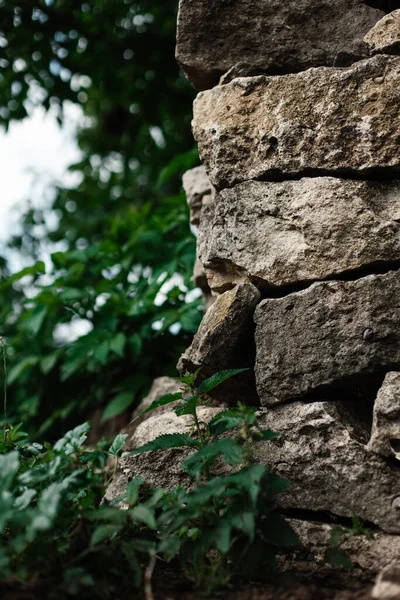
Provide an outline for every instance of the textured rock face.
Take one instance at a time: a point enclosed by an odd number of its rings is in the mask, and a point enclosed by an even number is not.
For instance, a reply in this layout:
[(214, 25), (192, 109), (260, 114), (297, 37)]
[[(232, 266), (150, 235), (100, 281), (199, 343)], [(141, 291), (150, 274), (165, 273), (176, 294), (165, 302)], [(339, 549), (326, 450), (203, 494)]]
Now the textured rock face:
[(271, 405), (300, 396), (332, 384), (356, 380), (361, 376), (382, 373), (400, 368), (400, 308), (395, 299), (400, 295), (400, 272), (395, 271), (382, 275), (371, 275), (358, 280), (345, 282), (335, 281), (316, 283), (305, 290), (277, 299), (268, 299), (261, 302), (255, 310), (256, 334), (256, 378), (261, 405)]
[(289, 0), (285, 3), (278, 0), (230, 0), (226, 1), (202, 0), (180, 0), (177, 35), (176, 57), (194, 87), (201, 90), (216, 85), (220, 76), (231, 68), (239, 65), (244, 74), (263, 73), (278, 74), (301, 71), (311, 67), (349, 63), (367, 54), (361, 40), (364, 34), (383, 16), (382, 12), (368, 6), (360, 0)]
[(193, 128), (202, 160), (212, 183), (219, 189), (252, 179), (282, 179), (299, 175), (321, 174), (373, 175), (377, 172), (388, 176), (400, 173), (399, 132), (400, 119), (398, 111), (400, 96), (399, 80), (400, 70), (400, 58), (384, 55), (378, 55), (370, 59), (361, 61), (346, 69), (323, 68), (313, 69), (297, 74), (278, 77), (256, 77), (235, 79), (232, 83), (199, 94), (194, 104)]
[[(178, 371), (182, 374), (187, 371), (193, 372), (201, 368), (199, 375), (199, 381), (221, 370), (236, 368), (252, 367), (254, 363), (254, 350), (252, 316), (256, 305), (260, 298), (260, 292), (251, 284), (239, 285), (219, 296), (205, 314), (191, 345), (180, 358), (178, 365)], [(222, 398), (228, 402), (245, 401), (250, 404), (260, 404), (255, 389), (254, 376), (252, 370), (237, 376), (214, 389), (210, 394), (217, 399)]]
[(372, 429), (371, 436), (368, 447), (371, 451), (384, 456), (394, 456), (400, 460), (400, 372), (390, 372), (386, 376), (380, 389), (374, 404)]
[(203, 203), (206, 203), (211, 201), (214, 194), (214, 190), (206, 174), (203, 165), (189, 170), (185, 172), (182, 179), (182, 184), (187, 197), (187, 201), (190, 211), (190, 220), (191, 224), (198, 227), (200, 219), (200, 214)]
[[(255, 459), (268, 466), (274, 472), (291, 480), (291, 487), (277, 498), (277, 506), (286, 509), (300, 508), (315, 511), (327, 511), (343, 517), (357, 516), (373, 523), (389, 533), (400, 533), (399, 503), (400, 491), (400, 480), (397, 470), (392, 469), (383, 458), (368, 451), (365, 445), (356, 439), (356, 431), (335, 404), (324, 402), (305, 404), (299, 402), (258, 412), (260, 426), (279, 432), (280, 436), (275, 441), (258, 443)], [(190, 481), (180, 467), (180, 462), (192, 451), (188, 449), (175, 449), (170, 451), (150, 453), (121, 459), (119, 472), (108, 491), (107, 498), (111, 499), (121, 494), (121, 489), (134, 476), (143, 476), (151, 485), (170, 489), (177, 485), (188, 484)], [(135, 435), (135, 448), (163, 433), (173, 433), (179, 431), (187, 431), (191, 424), (187, 422), (178, 423), (178, 418), (168, 413), (159, 416), (151, 417), (139, 426)], [(221, 409), (205, 407), (201, 409), (200, 418), (207, 421)]]
[(274, 472), (291, 480), (291, 487), (277, 499), (281, 508), (301, 508), (316, 511), (328, 511), (341, 516), (357, 516), (373, 523), (389, 533), (400, 533), (400, 518), (397, 500), (400, 495), (400, 480), (397, 470), (388, 465), (384, 459), (369, 452), (364, 444), (356, 439), (358, 433), (353, 429), (351, 422), (335, 403), (317, 402), (305, 404), (300, 402), (260, 411), (260, 422), (263, 427), (268, 427), (280, 433), (280, 437), (268, 444), (258, 445), (257, 458), (263, 464), (270, 465)]
[(216, 291), (221, 291), (241, 282), (252, 281), (264, 287), (284, 286), (333, 277), (344, 272), (363, 268), (369, 265), (400, 259), (400, 188), (400, 182), (381, 183), (325, 177), (281, 182), (246, 182), (220, 192), (214, 202), (204, 207), (202, 224), (198, 241), (198, 256), (205, 267), (209, 285)]
[(382, 600), (400, 600), (400, 564), (397, 556), (397, 561), (390, 565), (386, 566), (378, 576), (372, 592), (372, 598)]
[(382, 18), (365, 36), (364, 40), (371, 48), (373, 52), (378, 52), (392, 54), (400, 54), (400, 10), (396, 10)]
[[(400, 536), (374, 532), (373, 539), (362, 536), (349, 536), (343, 543), (341, 547), (353, 564), (356, 569), (371, 574), (375, 574), (400, 557)], [(319, 569), (326, 568), (325, 554), (332, 529), (332, 524), (294, 519), (290, 519), (290, 524), (299, 537), (302, 550), (306, 555), (302, 558), (300, 566), (297, 559), (288, 563), (287, 567), (291, 572), (294, 568), (314, 572), (317, 565)]]

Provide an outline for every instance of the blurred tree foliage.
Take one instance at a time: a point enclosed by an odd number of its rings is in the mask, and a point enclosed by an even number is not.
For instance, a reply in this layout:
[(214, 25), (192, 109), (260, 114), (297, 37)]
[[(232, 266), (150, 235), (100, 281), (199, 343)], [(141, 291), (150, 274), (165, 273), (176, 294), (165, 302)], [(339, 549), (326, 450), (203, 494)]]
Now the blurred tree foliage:
[[(77, 136), (82, 159), (71, 167), (77, 183), (73, 188), (56, 187), (51, 210), (57, 218), (57, 228), (49, 227), (46, 212), (32, 207), (25, 213), (22, 235), (12, 238), (8, 247), (28, 258), (30, 266), (18, 274), (9, 273), (5, 259), (0, 260), (0, 334), (6, 338), (9, 368), (9, 420), (14, 423), (21, 421), (30, 434), (52, 438), (95, 413), (105, 425), (109, 419), (132, 408), (145, 393), (154, 375), (175, 374), (174, 367), (180, 352), (187, 346), (201, 318), (200, 300), (187, 302), (186, 291), (190, 289), (195, 244), (188, 225), (187, 211), (180, 185), (181, 173), (198, 162), (190, 130), (192, 91), (175, 63), (174, 50), (177, 0), (91, 0), (0, 0), (0, 122), (6, 129), (11, 121), (25, 118), (28, 106), (40, 105), (55, 112), (62, 124), (66, 102), (79, 103), (85, 118)], [(60, 325), (84, 321), (92, 330), (74, 341), (60, 340)], [(51, 261), (41, 262), (43, 248), (52, 249)], [(171, 287), (162, 298), (160, 288), (169, 281)]]

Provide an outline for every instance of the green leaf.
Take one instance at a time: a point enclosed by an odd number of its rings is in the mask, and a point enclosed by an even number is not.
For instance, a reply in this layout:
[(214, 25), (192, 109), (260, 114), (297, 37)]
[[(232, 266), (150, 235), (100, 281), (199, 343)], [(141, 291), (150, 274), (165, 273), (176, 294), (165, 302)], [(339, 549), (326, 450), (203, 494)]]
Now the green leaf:
[(351, 561), (344, 551), (338, 548), (331, 548), (326, 551), (325, 555), (325, 559), (331, 566), (338, 567), (343, 567), (349, 570), (353, 570), (353, 565)]
[(14, 506), (15, 510), (24, 510), (28, 507), (31, 502), (32, 499), (37, 495), (37, 491), (33, 489), (26, 489), (20, 496), (15, 499)]
[(237, 465), (243, 463), (243, 454), (241, 449), (237, 442), (233, 439), (221, 439), (207, 445), (186, 459), (182, 463), (182, 467), (187, 473), (193, 477), (198, 477), (205, 467), (206, 466), (210, 466), (217, 460), (220, 455), (224, 456), (225, 462), (229, 465)]
[(133, 520), (142, 522), (150, 528), (153, 529), (157, 528), (154, 512), (151, 508), (143, 504), (139, 504), (139, 505), (130, 510), (130, 514)]
[(85, 440), (90, 429), (90, 423), (83, 423), (72, 430), (68, 431), (65, 436), (56, 442), (54, 446), (54, 450), (61, 452), (67, 455), (73, 454), (77, 449), (81, 447)]
[(231, 526), (240, 531), (246, 534), (251, 541), (254, 539), (255, 531), (255, 516), (254, 512), (247, 510), (242, 510), (230, 516), (230, 520)]
[(261, 430), (257, 431), (254, 435), (255, 441), (269, 441), (275, 439), (279, 437), (279, 434), (270, 430), (266, 429), (268, 430)]
[(183, 401), (180, 405), (175, 408), (174, 411), (177, 416), (190, 415), (195, 415), (196, 408), (200, 399), (198, 396), (191, 396)]
[(33, 266), (29, 266), (14, 274), (7, 280), (7, 285), (10, 285), (28, 275), (35, 276), (45, 274), (45, 263), (42, 261), (37, 261)]
[(24, 323), (24, 329), (26, 330), (34, 336), (38, 335), (39, 332), (42, 326), (48, 311), (48, 306), (41, 306), (39, 305), (34, 308), (29, 316)]
[(139, 588), (141, 584), (142, 580), (142, 573), (141, 569), (140, 564), (136, 556), (136, 552), (131, 543), (127, 542), (122, 544), (121, 548), (124, 555), (128, 562), (130, 568), (131, 574), (133, 577), (133, 585), (135, 588)]
[(57, 361), (59, 356), (59, 352), (54, 352), (40, 359), (40, 366), (41, 372), (45, 375), (46, 375), (52, 370), (55, 365)]
[(239, 426), (243, 423), (243, 418), (238, 416), (224, 416), (224, 411), (218, 415), (215, 415), (211, 420), (208, 425), (211, 434), (216, 436), (223, 434), (223, 433)]
[(115, 353), (122, 358), (124, 355), (124, 350), (126, 342), (126, 336), (121, 332), (120, 332), (116, 334), (116, 336), (111, 340), (110, 345), (110, 349)]
[(123, 434), (119, 433), (114, 439), (113, 442), (108, 451), (109, 456), (117, 456), (122, 449), (125, 444), (125, 441), (128, 436), (128, 434)]
[(182, 540), (176, 536), (171, 536), (161, 541), (156, 551), (164, 556), (165, 560), (169, 561), (175, 557), (178, 553), (180, 549), (182, 544)]
[(4, 455), (0, 455), (0, 476), (1, 486), (0, 486), (2, 490), (7, 490), (11, 484), (15, 476), (18, 471), (20, 464), (19, 454), (17, 450)]
[(103, 365), (107, 364), (107, 360), (110, 349), (110, 344), (108, 340), (104, 340), (94, 348), (94, 358), (100, 362)]
[(126, 497), (126, 501), (129, 506), (132, 507), (136, 504), (139, 498), (139, 493), (141, 485), (145, 482), (144, 478), (140, 477), (134, 477), (130, 482), (127, 488)]
[(27, 356), (26, 358), (19, 362), (13, 367), (9, 370), (8, 379), (8, 384), (11, 385), (20, 378), (24, 371), (29, 369), (34, 366), (39, 362), (39, 356)]
[(126, 410), (132, 403), (134, 399), (134, 394), (130, 391), (124, 392), (114, 397), (106, 406), (104, 410), (101, 419), (101, 423), (120, 414)]
[(101, 525), (95, 529), (91, 537), (90, 544), (91, 546), (95, 546), (101, 543), (107, 539), (112, 535), (117, 532), (122, 528), (122, 525), (119, 526), (110, 524), (104, 524), (106, 525)]
[(165, 434), (158, 437), (154, 440), (136, 449), (129, 453), (129, 456), (141, 454), (151, 451), (156, 451), (182, 447), (198, 447), (200, 443), (196, 440), (194, 440), (187, 434), (174, 433), (176, 434)]
[(197, 391), (201, 394), (205, 394), (224, 382), (229, 379), (238, 374), (250, 370), (247, 368), (240, 369), (234, 369), (221, 371), (213, 375), (204, 381), (197, 387)]
[(132, 423), (134, 422), (146, 413), (150, 412), (156, 408), (169, 404), (178, 400), (182, 399), (182, 392), (177, 393), (164, 395), (159, 398), (151, 403), (151, 405), (144, 410), (139, 413), (131, 422)]
[(215, 541), (216, 547), (224, 556), (229, 550), (231, 542), (231, 534), (232, 524), (228, 520), (224, 520), (220, 519), (215, 529)]

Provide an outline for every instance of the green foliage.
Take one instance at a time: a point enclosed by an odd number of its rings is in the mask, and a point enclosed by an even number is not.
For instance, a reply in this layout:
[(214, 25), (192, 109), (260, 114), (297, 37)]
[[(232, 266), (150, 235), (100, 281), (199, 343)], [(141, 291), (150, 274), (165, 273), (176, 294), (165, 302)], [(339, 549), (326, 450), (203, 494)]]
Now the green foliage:
[(369, 539), (373, 539), (374, 537), (373, 533), (369, 528), (365, 527), (357, 516), (352, 516), (352, 527), (348, 529), (345, 529), (341, 527), (333, 527), (331, 530), (328, 542), (329, 547), (325, 550), (325, 558), (326, 562), (335, 567), (343, 567), (349, 570), (353, 570), (353, 565), (346, 553), (341, 547), (349, 538), (357, 536), (364, 536)]
[[(22, 420), (31, 437), (57, 439), (63, 431), (91, 417), (95, 409), (103, 408), (102, 423), (135, 407), (157, 374), (173, 374), (178, 356), (187, 346), (202, 317), (199, 300), (186, 303), (186, 292), (190, 290), (195, 244), (189, 228), (187, 209), (180, 182), (182, 173), (199, 161), (190, 130), (191, 104), (194, 93), (180, 72), (174, 57), (177, 2), (147, 2), (143, 0), (99, 0), (78, 4), (72, 0), (9, 0), (0, 3), (0, 124), (7, 128), (13, 121), (25, 118), (28, 107), (39, 106), (56, 113), (60, 122), (66, 122), (70, 103), (78, 104), (84, 116), (77, 132), (81, 158), (70, 168), (74, 183), (66, 187), (53, 185), (50, 204), (43, 199), (40, 210), (31, 204), (23, 216), (22, 233), (9, 241), (7, 256), (11, 250), (27, 268), (12, 274), (0, 257), (0, 331), (7, 343), (9, 362), (9, 420), (12, 425)], [(61, 336), (60, 329), (85, 322), (87, 333), (76, 339)]]

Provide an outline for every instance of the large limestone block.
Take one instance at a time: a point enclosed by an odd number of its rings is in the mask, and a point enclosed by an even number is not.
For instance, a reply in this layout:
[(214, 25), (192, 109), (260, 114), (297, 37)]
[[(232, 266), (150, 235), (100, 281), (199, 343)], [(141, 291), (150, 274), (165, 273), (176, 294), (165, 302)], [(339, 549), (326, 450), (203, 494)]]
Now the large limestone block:
[(383, 18), (364, 36), (364, 40), (371, 48), (373, 52), (378, 52), (392, 54), (400, 54), (400, 8), (387, 15)]
[(181, 374), (187, 372), (193, 373), (199, 369), (198, 382), (220, 371), (228, 369), (249, 367), (250, 370), (234, 377), (210, 392), (213, 397), (229, 402), (243, 401), (249, 404), (260, 404), (255, 388), (253, 368), (254, 364), (254, 343), (253, 339), (254, 329), (252, 318), (255, 307), (260, 298), (260, 293), (256, 287), (251, 284), (239, 285), (219, 296), (205, 314), (191, 345), (180, 358), (177, 368)]
[(210, 287), (216, 291), (223, 291), (238, 283), (252, 281), (263, 287), (285, 286), (334, 277), (342, 273), (400, 259), (400, 181), (384, 183), (340, 179), (331, 177), (319, 177), (283, 182), (246, 182), (221, 191), (214, 202), (203, 208), (203, 219), (198, 242), (198, 255), (204, 266)]
[(386, 376), (380, 389), (374, 404), (371, 437), (368, 446), (370, 450), (384, 456), (394, 456), (400, 460), (400, 372), (390, 372)]
[(290, 488), (278, 497), (279, 508), (291, 509), (300, 508), (317, 512), (323, 510), (342, 517), (357, 516), (378, 526), (388, 533), (400, 533), (400, 481), (398, 468), (390, 464), (383, 458), (368, 451), (365, 445), (344, 411), (345, 403), (323, 402), (304, 403), (297, 402), (258, 412), (261, 427), (268, 427), (279, 433), (279, 438), (267, 444), (258, 445), (255, 459), (262, 464), (269, 465), (274, 473), (288, 478), (291, 482)]
[[(259, 424), (264, 428), (269, 428), (279, 433), (279, 437), (271, 442), (262, 442), (256, 445), (255, 461), (270, 467), (273, 472), (291, 480), (291, 487), (275, 499), (277, 509), (302, 509), (320, 513), (321, 511), (342, 517), (356, 516), (372, 523), (389, 533), (400, 533), (400, 480), (397, 468), (380, 456), (369, 452), (347, 414), (341, 403), (316, 402), (307, 404), (300, 402), (258, 411)], [(124, 457), (120, 460), (119, 470), (108, 489), (106, 496), (109, 501), (122, 494), (132, 476), (142, 476), (152, 486), (170, 489), (178, 485), (191, 486), (191, 481), (181, 468), (181, 463), (193, 450), (186, 448), (159, 452), (153, 452), (138, 456)], [(136, 447), (162, 433), (187, 432), (190, 422), (182, 421), (180, 426), (169, 413), (150, 418), (139, 426), (136, 433)], [(200, 416), (203, 421), (208, 421), (220, 408), (203, 407)], [(366, 555), (364, 559), (366, 569), (380, 568), (385, 565)], [(221, 474), (229, 471), (228, 467), (219, 465), (214, 473)]]
[(300, 71), (312, 67), (353, 61), (366, 53), (361, 42), (363, 35), (383, 16), (383, 12), (370, 7), (360, 0), (264, 0), (226, 0), (222, 1), (208, 0), (180, 0), (177, 33), (176, 57), (194, 87), (198, 89), (205, 89), (216, 85), (220, 76), (230, 69), (239, 66), (247, 74), (261, 73), (280, 74)]
[(296, 74), (277, 77), (264, 76), (235, 79), (230, 83), (199, 94), (194, 103), (193, 131), (199, 146), (200, 155), (212, 183), (219, 189), (252, 179), (276, 180), (301, 175), (329, 174), (355, 176), (393, 176), (400, 173), (399, 131), (400, 119), (398, 108), (400, 99), (400, 57), (377, 55), (344, 69), (320, 67)]
[(357, 382), (364, 376), (379, 375), (391, 370), (400, 370), (400, 305), (398, 301), (400, 294), (400, 271), (394, 271), (381, 275), (370, 275), (354, 281), (334, 281), (315, 283), (305, 290), (290, 294), (282, 298), (263, 300), (255, 310), (256, 334), (256, 381), (261, 404), (268, 406), (294, 398), (333, 384)]

